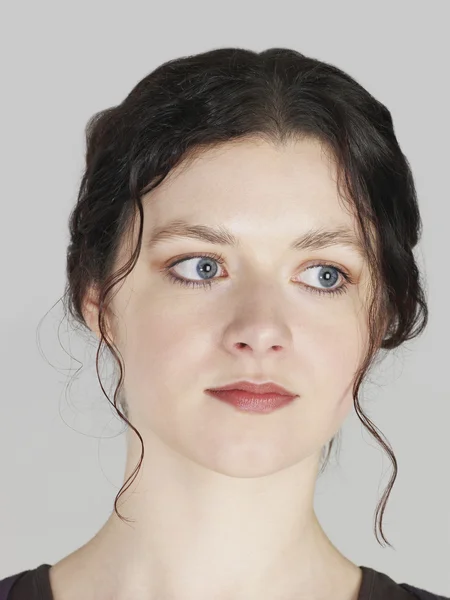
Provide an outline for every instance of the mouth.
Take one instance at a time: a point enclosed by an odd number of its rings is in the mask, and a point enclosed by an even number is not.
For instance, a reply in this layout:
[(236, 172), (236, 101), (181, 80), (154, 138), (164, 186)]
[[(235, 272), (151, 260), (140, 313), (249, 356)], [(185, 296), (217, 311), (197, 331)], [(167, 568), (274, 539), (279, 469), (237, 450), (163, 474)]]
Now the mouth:
[(209, 388), (209, 391), (217, 391), (240, 390), (256, 395), (267, 394), (272, 394), (290, 396), (296, 396), (297, 394), (274, 382), (257, 383), (241, 380), (216, 388)]
[(278, 409), (292, 402), (298, 396), (285, 388), (271, 382), (264, 384), (254, 384), (251, 382), (237, 382), (220, 388), (206, 389), (206, 393), (220, 400), (228, 403), (243, 411), (261, 413), (268, 413)]

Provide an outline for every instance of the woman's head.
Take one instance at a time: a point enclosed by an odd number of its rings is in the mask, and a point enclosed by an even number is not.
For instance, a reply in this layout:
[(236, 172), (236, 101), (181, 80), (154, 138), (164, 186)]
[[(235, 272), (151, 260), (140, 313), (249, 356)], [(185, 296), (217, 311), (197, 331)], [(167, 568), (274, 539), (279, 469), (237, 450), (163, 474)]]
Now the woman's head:
[[(258, 53), (230, 47), (168, 62), (143, 79), (120, 105), (97, 114), (88, 125), (86, 165), (78, 200), (71, 217), (67, 269), (67, 305), (73, 318), (99, 336), (115, 356), (121, 375), (113, 401), (121, 417), (117, 392), (122, 391), (123, 417), (143, 443), (140, 432), (149, 430), (180, 453), (213, 470), (237, 477), (261, 476), (289, 466), (328, 447), (327, 462), (334, 438), (353, 402), (359, 418), (390, 454), (396, 475), (396, 459), (359, 406), (358, 391), (380, 349), (392, 349), (422, 332), (427, 322), (427, 308), (412, 250), (419, 241), (421, 224), (411, 170), (396, 140), (389, 111), (349, 76), (333, 66), (281, 48)], [(238, 413), (203, 392), (239, 379), (274, 380), (298, 394), (296, 401), (267, 418)], [(223, 238), (201, 239), (208, 228), (216, 228)], [(321, 249), (310, 245), (320, 238), (329, 244)], [(340, 241), (331, 239), (330, 230), (340, 231)], [(298, 237), (303, 237), (303, 247), (291, 247)], [(169, 276), (190, 282), (184, 287)], [(168, 228), (180, 235), (168, 239)]]

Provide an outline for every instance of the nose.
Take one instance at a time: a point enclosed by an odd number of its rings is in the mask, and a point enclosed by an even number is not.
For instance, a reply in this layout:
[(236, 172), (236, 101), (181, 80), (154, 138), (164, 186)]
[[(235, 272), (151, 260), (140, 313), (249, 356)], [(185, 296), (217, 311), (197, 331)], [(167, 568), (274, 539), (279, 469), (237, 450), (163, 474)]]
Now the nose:
[(293, 333), (289, 325), (290, 308), (282, 300), (278, 291), (268, 289), (264, 285), (258, 286), (257, 282), (252, 281), (249, 285), (249, 294), (244, 298), (239, 298), (239, 307), (236, 307), (232, 317), (225, 329), (223, 342), (229, 352), (250, 355), (254, 358), (263, 358), (267, 356), (274, 356), (274, 353), (289, 350), (293, 344)]
[(288, 350), (292, 345), (292, 332), (283, 320), (279, 320), (262, 323), (261, 321), (257, 322), (253, 321), (248, 321), (244, 324), (234, 323), (225, 334), (225, 345), (231, 353), (236, 353), (250, 355), (256, 358), (263, 358), (267, 356), (274, 356), (275, 352), (279, 353)]

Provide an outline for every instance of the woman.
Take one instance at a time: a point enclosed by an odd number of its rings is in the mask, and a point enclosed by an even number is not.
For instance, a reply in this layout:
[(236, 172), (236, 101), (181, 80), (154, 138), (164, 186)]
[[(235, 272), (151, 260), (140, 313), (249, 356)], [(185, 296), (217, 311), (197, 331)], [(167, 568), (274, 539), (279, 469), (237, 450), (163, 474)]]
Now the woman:
[[(363, 424), (386, 450), (395, 468), (388, 492), (396, 479), (397, 463), (391, 448), (381, 439), (359, 405), (358, 390), (382, 350), (391, 350), (423, 332), (429, 315), (413, 252), (422, 229), (411, 169), (396, 140), (390, 112), (351, 77), (335, 67), (287, 49), (270, 49), (260, 53), (228, 47), (167, 62), (143, 79), (121, 104), (95, 115), (87, 127), (86, 167), (77, 202), (70, 219), (66, 298), (70, 316), (98, 337), (100, 348), (108, 347), (121, 373), (112, 403), (128, 426), (126, 479), (108, 521), (90, 541), (54, 565), (45, 564), (3, 580), (8, 600), (204, 599), (263, 600), (359, 600), (440, 598), (411, 585), (396, 583), (385, 574), (352, 562), (331, 543), (315, 515), (313, 503), (316, 480), (326, 466), (335, 439), (353, 404)], [(382, 519), (389, 492), (377, 510), (383, 540)]]

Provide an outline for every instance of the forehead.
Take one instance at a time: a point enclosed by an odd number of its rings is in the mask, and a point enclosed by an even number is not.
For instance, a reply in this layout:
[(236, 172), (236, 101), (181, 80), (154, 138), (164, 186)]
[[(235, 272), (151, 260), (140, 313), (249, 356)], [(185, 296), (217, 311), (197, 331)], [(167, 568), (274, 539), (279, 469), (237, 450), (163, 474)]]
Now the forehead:
[(338, 194), (336, 166), (329, 152), (315, 139), (293, 140), (283, 145), (276, 145), (260, 140), (233, 141), (194, 154), (177, 165), (159, 186), (144, 196), (143, 201), (152, 216), (152, 220), (163, 218), (200, 218), (204, 210), (230, 222), (237, 216), (277, 220), (282, 217), (309, 219), (325, 213), (333, 220), (351, 222), (351, 215), (347, 215)]
[[(222, 245), (224, 237), (232, 241), (228, 244), (238, 249), (256, 251), (262, 261), (266, 252), (269, 259), (280, 248), (281, 252), (300, 251), (319, 250), (333, 245), (338, 253), (347, 249), (345, 256), (366, 262), (367, 253), (355, 214), (354, 204), (340, 198), (337, 187), (337, 172), (330, 152), (315, 140), (307, 140), (276, 146), (259, 140), (227, 143), (190, 157), (178, 165), (161, 184), (143, 196), (144, 220), (144, 250), (152, 253), (157, 239), (157, 246), (171, 244), (183, 238), (185, 246), (189, 239), (203, 242)], [(131, 241), (132, 247), (137, 238), (140, 218), (135, 218)]]

